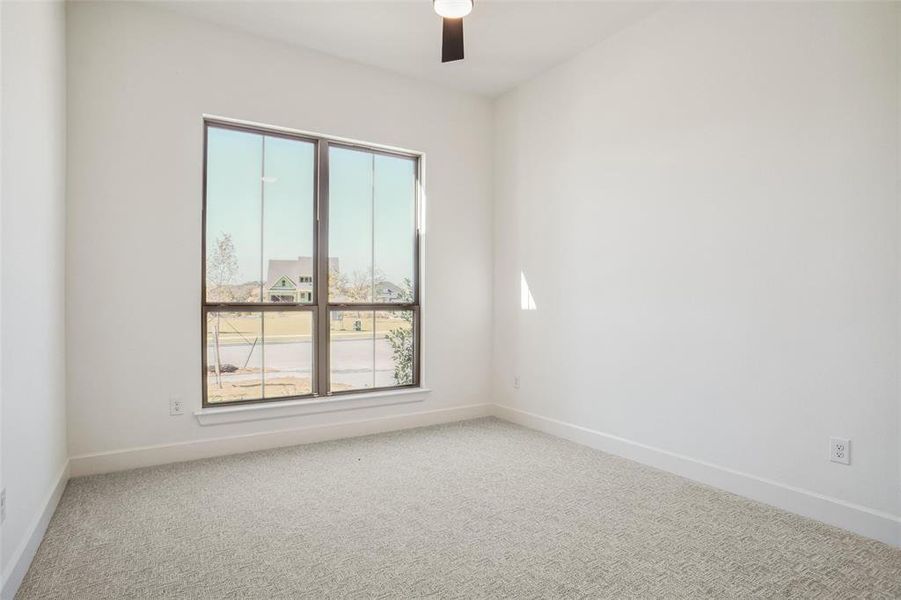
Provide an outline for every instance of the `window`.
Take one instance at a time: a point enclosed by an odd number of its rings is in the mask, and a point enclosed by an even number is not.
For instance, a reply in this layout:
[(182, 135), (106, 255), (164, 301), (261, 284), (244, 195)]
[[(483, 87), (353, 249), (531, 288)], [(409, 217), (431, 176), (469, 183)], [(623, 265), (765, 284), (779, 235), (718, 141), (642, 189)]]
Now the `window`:
[(419, 297), (419, 197), (420, 163), (419, 156), (342, 143), (322, 138), (210, 120), (205, 122), (202, 313), (203, 406), (295, 399), (419, 385), (420, 316)]

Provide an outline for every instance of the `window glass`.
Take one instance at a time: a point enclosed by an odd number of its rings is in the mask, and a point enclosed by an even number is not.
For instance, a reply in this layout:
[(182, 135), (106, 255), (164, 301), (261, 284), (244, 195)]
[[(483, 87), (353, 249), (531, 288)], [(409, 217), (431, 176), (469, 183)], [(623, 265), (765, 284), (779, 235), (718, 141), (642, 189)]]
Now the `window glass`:
[[(206, 128), (203, 267), (205, 292), (202, 309), (205, 405), (276, 400), (418, 384), (417, 227), (418, 159), (361, 148), (349, 148), (319, 139), (209, 122)], [(329, 249), (329, 257), (317, 257), (319, 240)], [(317, 294), (317, 283), (327, 287), (327, 294)], [(317, 218), (320, 207), (329, 219)]]
[(413, 301), (412, 283), (414, 267), (415, 240), (416, 163), (412, 159), (374, 155), (374, 233), (373, 256), (375, 278), (374, 287), (375, 303), (409, 303)]
[(413, 374), (415, 365), (414, 348), (414, 312), (409, 310), (376, 311), (375, 324), (375, 350), (374, 357), (375, 387), (384, 387), (408, 385), (414, 382)]
[(332, 267), (330, 275), (330, 301), (344, 303), (409, 303), (413, 301), (413, 284), (415, 264), (416, 174), (416, 160), (333, 146), (329, 154), (329, 250)]
[(331, 391), (341, 391), (402, 386), (412, 384), (414, 380), (415, 357), (414, 352), (414, 312), (410, 310), (335, 310), (330, 312), (330, 371)]
[(313, 351), (313, 317), (310, 311), (300, 311), (280, 312), (268, 311), (263, 313), (263, 334), (264, 398), (294, 397), (309, 394), (313, 391), (312, 377)]
[(261, 264), (261, 217), (263, 136), (225, 129), (212, 128), (208, 130), (206, 192), (206, 292), (208, 302), (259, 302), (261, 298), (262, 269)]
[(375, 388), (374, 354), (376, 350), (374, 334), (374, 311), (370, 310), (357, 311), (333, 310), (330, 314), (330, 391), (335, 392)]
[[(312, 143), (277, 137), (266, 136), (264, 140), (264, 157), (262, 207), (263, 219), (263, 266), (265, 275), (264, 296), (267, 302), (309, 303), (312, 297), (314, 264), (313, 255), (315, 209), (314, 166), (315, 147)], [(287, 283), (286, 289), (281, 287), (281, 283)]]
[(206, 377), (207, 399), (209, 403), (217, 403), (260, 399), (263, 393), (262, 374), (262, 323), (260, 313), (240, 312), (208, 312), (207, 317), (206, 357), (207, 372)]
[(371, 303), (373, 298), (372, 260), (373, 170), (373, 157), (371, 153), (337, 147), (329, 149), (329, 252), (330, 256), (329, 295), (330, 302), (348, 302)]

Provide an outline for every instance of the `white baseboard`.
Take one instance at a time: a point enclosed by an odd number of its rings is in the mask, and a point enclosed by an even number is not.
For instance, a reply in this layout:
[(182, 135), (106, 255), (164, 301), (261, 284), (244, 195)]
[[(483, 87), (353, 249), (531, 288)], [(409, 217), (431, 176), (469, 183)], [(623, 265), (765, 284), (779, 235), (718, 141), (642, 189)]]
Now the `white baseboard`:
[(660, 469), (705, 484), (835, 526), (896, 546), (901, 548), (901, 517), (872, 509), (813, 492), (692, 458), (605, 433), (505, 406), (494, 405), (494, 415), (505, 420)]
[(205, 458), (360, 436), (488, 416), (492, 414), (492, 404), (475, 404), (470, 405), (361, 420), (333, 425), (323, 425), (226, 437), (212, 438), (172, 444), (140, 447), (115, 451), (81, 455), (70, 457), (71, 477), (105, 473), (149, 466), (194, 460)]
[(15, 551), (10, 561), (7, 572), (3, 573), (1, 599), (6, 600), (13, 600), (16, 593), (24, 578), (42, 540), (49, 524), (50, 520), (56, 509), (70, 476), (70, 462), (66, 461), (53, 487), (31, 526), (26, 537)]

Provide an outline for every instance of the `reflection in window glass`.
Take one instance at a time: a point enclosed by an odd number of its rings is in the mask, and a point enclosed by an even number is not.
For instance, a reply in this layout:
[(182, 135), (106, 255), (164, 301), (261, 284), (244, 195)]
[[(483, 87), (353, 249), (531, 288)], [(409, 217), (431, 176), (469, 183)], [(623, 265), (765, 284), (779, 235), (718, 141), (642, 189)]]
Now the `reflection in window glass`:
[(257, 399), (262, 397), (262, 326), (260, 313), (236, 312), (208, 312), (207, 317), (207, 398), (209, 403), (215, 403)]
[(312, 393), (313, 335), (313, 320), (311, 312), (302, 311), (278, 312), (268, 311), (263, 313), (263, 322), (264, 342), (263, 346), (264, 380), (264, 398), (272, 398), (298, 396)]

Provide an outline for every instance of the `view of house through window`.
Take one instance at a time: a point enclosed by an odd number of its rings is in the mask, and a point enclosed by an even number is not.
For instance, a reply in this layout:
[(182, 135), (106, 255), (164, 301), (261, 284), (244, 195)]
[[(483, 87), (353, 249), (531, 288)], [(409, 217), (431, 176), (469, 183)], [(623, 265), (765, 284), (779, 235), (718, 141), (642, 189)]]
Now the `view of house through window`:
[(419, 163), (417, 157), (340, 144), (328, 140), (210, 122), (206, 124), (204, 231), (204, 404), (263, 401), (418, 385), (418, 245), (417, 224)]

